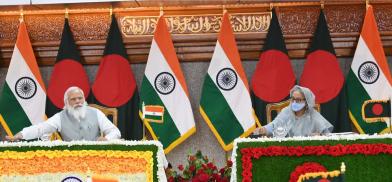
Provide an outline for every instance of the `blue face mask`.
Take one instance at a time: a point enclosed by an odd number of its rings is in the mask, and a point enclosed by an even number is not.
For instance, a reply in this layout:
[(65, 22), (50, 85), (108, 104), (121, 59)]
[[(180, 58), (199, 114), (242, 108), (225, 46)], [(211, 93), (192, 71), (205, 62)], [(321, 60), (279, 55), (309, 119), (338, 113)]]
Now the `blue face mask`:
[(298, 103), (296, 102), (292, 102), (291, 105), (291, 107), (294, 112), (298, 112), (299, 111), (305, 107), (305, 102)]

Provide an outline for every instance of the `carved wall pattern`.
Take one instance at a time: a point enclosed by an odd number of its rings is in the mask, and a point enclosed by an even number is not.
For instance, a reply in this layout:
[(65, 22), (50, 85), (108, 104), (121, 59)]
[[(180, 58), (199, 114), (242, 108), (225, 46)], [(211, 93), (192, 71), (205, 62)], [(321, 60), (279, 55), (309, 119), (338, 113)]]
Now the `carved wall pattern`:
[(64, 23), (64, 15), (46, 15), (44, 16), (25, 16), (24, 20), (25, 18), (26, 25), (30, 35), (31, 42), (38, 42), (55, 41), (59, 41), (61, 36)]
[[(220, 15), (201, 15), (188, 16), (173, 14), (166, 16), (169, 28), (172, 32), (174, 43), (180, 61), (210, 61), (216, 40), (216, 34), (220, 27)], [(109, 27), (110, 19), (108, 13), (96, 12), (69, 14), (70, 25), (76, 41), (87, 64), (98, 64), (103, 51), (105, 41)], [(303, 58), (316, 24), (320, 8), (319, 6), (290, 7), (277, 7), (278, 17), (288, 45), (289, 56), (293, 58)], [(337, 56), (352, 56), (365, 13), (364, 4), (360, 5), (335, 5), (325, 6), (324, 10), (332, 36)], [(56, 56), (64, 22), (64, 14), (28, 15), (24, 17), (39, 64), (48, 65), (53, 64)], [(147, 58), (154, 28), (157, 16), (130, 16), (125, 12), (120, 12), (116, 17), (121, 27), (128, 54), (132, 62), (145, 62)], [(257, 60), (264, 42), (267, 26), (265, 16), (261, 18), (260, 13), (235, 12), (231, 18), (236, 35), (236, 39), (242, 59)], [(7, 66), (11, 55), (16, 37), (19, 20), (19, 15), (1, 15), (0, 20), (0, 66)], [(373, 5), (375, 13), (385, 50), (388, 55), (392, 54), (392, 4)], [(140, 29), (140, 23), (146, 23), (150, 21), (147, 30)]]
[(81, 14), (83, 15), (78, 15), (70, 16), (70, 25), (74, 36), (76, 41), (102, 40), (106, 40), (107, 33), (109, 29), (110, 23), (111, 20), (109, 15), (107, 14)]
[(378, 25), (379, 29), (379, 31), (391, 31), (392, 29), (392, 5), (384, 5), (382, 6), (375, 6), (374, 10)]
[(351, 5), (349, 6), (335, 6), (327, 7), (325, 8), (325, 12), (327, 19), (329, 30), (333, 33), (342, 33), (355, 32), (359, 32), (360, 29), (362, 25), (364, 16), (365, 14), (365, 9), (363, 5)]
[(280, 8), (277, 12), (279, 21), (284, 35), (309, 34), (310, 34), (314, 31), (316, 23), (317, 23), (319, 12), (320, 7), (288, 7), (286, 8)]
[(1, 18), (0, 23), (0, 40), (2, 41), (6, 40), (15, 41), (16, 39), (17, 33), (14, 32), (17, 32), (19, 23), (18, 18), (18, 16), (3, 16), (5, 17), (0, 17)]

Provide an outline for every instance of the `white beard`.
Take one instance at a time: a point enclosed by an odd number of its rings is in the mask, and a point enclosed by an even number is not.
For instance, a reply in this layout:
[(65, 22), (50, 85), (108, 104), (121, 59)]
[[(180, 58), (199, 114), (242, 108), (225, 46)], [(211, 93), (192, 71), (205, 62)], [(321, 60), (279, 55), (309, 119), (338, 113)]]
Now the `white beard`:
[(87, 103), (85, 102), (86, 103), (80, 106), (77, 106), (73, 107), (68, 105), (66, 106), (66, 110), (68, 113), (69, 114), (79, 121), (85, 118), (86, 115)]

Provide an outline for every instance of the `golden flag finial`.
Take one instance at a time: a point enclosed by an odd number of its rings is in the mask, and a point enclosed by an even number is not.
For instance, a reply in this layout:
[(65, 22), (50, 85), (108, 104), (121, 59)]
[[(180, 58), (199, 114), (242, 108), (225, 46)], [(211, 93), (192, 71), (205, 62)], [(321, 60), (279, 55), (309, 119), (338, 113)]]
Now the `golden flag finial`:
[(24, 21), (24, 16), (23, 7), (21, 7), (20, 12), (20, 16), (19, 21), (22, 22)]
[(68, 7), (66, 7), (65, 10), (65, 18), (68, 19), (69, 17)]
[(160, 6), (160, 16), (163, 16), (164, 12), (163, 11), (163, 6)]
[(112, 17), (113, 13), (113, 6), (112, 3), (109, 9), (110, 17)]

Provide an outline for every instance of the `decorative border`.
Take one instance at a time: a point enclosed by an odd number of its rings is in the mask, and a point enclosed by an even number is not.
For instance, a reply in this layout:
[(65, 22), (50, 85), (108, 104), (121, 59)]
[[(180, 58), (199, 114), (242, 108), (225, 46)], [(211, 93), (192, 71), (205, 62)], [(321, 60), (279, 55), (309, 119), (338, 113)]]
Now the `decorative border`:
[[(0, 142), (0, 151), (10, 150), (19, 151), (26, 151), (25, 147), (33, 148), (36, 147), (42, 150), (46, 150), (52, 148), (54, 151), (56, 147), (67, 147), (71, 150), (83, 150), (92, 149), (97, 150), (94, 146), (99, 147), (108, 147), (108, 150), (116, 150), (113, 146), (118, 145), (128, 147), (139, 147), (143, 148), (143, 146), (147, 147), (149, 146), (153, 146), (157, 147), (156, 156), (157, 177), (158, 181), (167, 181), (164, 169), (164, 166), (167, 166), (167, 162), (164, 154), (162, 144), (156, 141), (131, 141), (113, 140), (111, 141), (104, 141), (100, 142), (94, 141), (74, 141), (70, 142), (58, 141), (47, 142), (49, 141), (21, 142), (14, 143), (6, 142)], [(75, 149), (71, 149), (72, 148), (77, 148)]]
[[(216, 33), (220, 31), (221, 25), (222, 14), (214, 14), (216, 15), (209, 14), (204, 15), (185, 15), (169, 16), (165, 16), (169, 31), (172, 34), (195, 34), (212, 33)], [(235, 13), (230, 15), (231, 23), (234, 32), (266, 32), (269, 28), (271, 16), (272, 16), (271, 12), (263, 12), (259, 13)], [(125, 37), (129, 37), (137, 35), (153, 35), (155, 30), (157, 21), (159, 17), (157, 16), (125, 16), (120, 19), (121, 31)]]
[[(274, 146), (251, 148), (253, 147), (239, 149), (242, 155), (241, 159), (243, 171), (241, 175), (243, 176), (243, 181), (252, 180), (252, 165), (251, 160), (253, 157), (268, 156), (288, 156), (321, 155), (340, 156), (350, 154), (354, 154), (376, 155), (381, 153), (392, 154), (392, 144), (350, 144), (346, 145), (338, 144), (333, 146), (329, 145), (309, 146)], [(345, 141), (351, 141), (367, 139), (392, 139), (392, 134), (387, 134), (383, 135), (341, 135), (325, 136), (303, 137), (294, 137), (278, 139), (274, 138), (266, 138), (266, 137), (254, 139), (248, 138), (239, 138), (234, 141), (234, 146), (231, 159), (233, 162), (231, 177), (231, 182), (235, 182), (237, 179), (237, 152), (239, 143), (260, 142), (274, 142), (297, 141), (336, 141), (340, 140)]]

